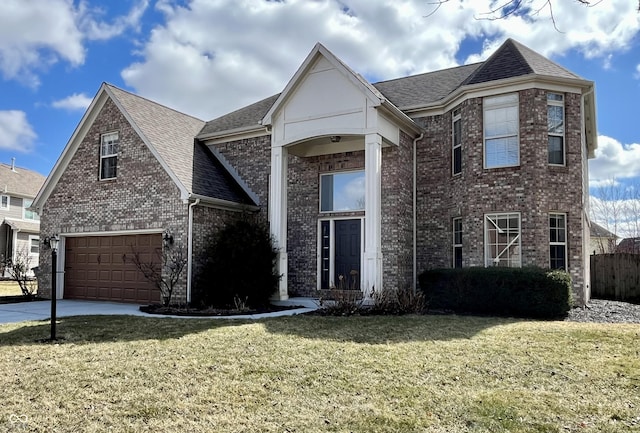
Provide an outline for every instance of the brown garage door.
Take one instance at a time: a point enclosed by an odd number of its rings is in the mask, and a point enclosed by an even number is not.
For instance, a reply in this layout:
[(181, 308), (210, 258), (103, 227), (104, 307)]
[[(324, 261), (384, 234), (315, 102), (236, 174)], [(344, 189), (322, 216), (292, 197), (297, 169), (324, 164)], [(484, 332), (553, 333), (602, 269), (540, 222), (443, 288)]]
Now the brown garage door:
[(142, 261), (158, 260), (156, 251), (162, 247), (161, 234), (146, 234), (144, 235), (105, 236), (71, 237), (66, 238), (65, 253), (64, 298), (71, 299), (106, 300), (119, 302), (156, 303), (160, 301), (160, 291), (147, 281), (131, 260), (135, 251), (139, 253)]

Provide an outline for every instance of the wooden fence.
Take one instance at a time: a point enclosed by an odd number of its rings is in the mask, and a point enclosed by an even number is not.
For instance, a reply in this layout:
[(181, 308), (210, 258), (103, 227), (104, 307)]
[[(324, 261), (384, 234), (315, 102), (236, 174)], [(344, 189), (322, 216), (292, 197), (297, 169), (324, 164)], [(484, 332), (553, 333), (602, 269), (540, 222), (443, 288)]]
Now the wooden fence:
[(603, 254), (591, 255), (590, 268), (591, 266), (591, 295), (595, 298), (611, 299), (624, 301), (627, 300), (640, 300), (640, 254), (616, 253), (618, 254)]

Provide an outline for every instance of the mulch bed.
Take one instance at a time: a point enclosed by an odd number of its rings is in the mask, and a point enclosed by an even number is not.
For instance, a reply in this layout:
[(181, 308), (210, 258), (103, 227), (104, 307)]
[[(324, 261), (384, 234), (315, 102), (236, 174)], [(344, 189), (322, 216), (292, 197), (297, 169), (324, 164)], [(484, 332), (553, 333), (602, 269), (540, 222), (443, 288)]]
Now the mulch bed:
[(36, 301), (42, 301), (47, 299), (37, 297), (37, 296), (30, 297), (26, 297), (23, 295), (17, 295), (13, 296), (0, 296), (0, 304), (7, 304), (27, 302)]
[(186, 306), (164, 306), (160, 304), (153, 304), (140, 307), (140, 311), (151, 314), (183, 316), (199, 316), (197, 317), (217, 316), (254, 315), (255, 314), (267, 313), (290, 310), (294, 309), (305, 308), (304, 306), (285, 306), (271, 305), (260, 308), (239, 310), (237, 309), (204, 308), (198, 308)]

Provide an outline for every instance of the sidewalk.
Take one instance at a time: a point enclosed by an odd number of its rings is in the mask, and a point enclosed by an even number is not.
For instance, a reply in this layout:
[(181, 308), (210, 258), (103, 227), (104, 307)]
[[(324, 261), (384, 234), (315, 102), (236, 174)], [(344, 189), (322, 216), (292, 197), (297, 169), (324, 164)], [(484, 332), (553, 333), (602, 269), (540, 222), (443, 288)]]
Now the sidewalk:
[[(275, 312), (250, 315), (216, 316), (180, 316), (160, 315), (144, 313), (139, 310), (140, 305), (133, 304), (115, 303), (102, 301), (58, 300), (56, 306), (56, 317), (63, 317), (85, 315), (130, 315), (163, 318), (171, 317), (176, 318), (223, 319), (258, 319), (270, 317), (277, 317), (294, 315), (309, 312), (318, 308), (316, 301), (311, 298), (291, 298), (286, 301), (274, 301), (275, 305), (303, 306), (300, 308)], [(50, 320), (51, 301), (34, 301), (11, 304), (0, 304), (0, 324), (13, 323), (25, 321)]]

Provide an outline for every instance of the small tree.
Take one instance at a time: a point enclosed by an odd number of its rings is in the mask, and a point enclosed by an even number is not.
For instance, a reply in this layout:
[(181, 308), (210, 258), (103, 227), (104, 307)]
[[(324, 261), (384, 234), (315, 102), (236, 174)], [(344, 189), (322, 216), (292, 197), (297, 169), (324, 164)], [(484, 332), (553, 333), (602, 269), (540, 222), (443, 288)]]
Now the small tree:
[(187, 264), (187, 257), (184, 247), (181, 245), (170, 245), (156, 249), (155, 256), (145, 261), (141, 256), (140, 252), (132, 248), (133, 252), (133, 257), (132, 261), (136, 267), (144, 276), (149, 281), (160, 291), (163, 305), (168, 306), (171, 302), (174, 291)]
[(32, 256), (24, 249), (17, 251), (15, 256), (4, 260), (3, 264), (11, 279), (17, 282), (21, 290), (23, 296), (30, 298), (34, 297), (37, 290), (37, 281), (32, 271)]
[(227, 223), (219, 232), (210, 246), (203, 260), (201, 270), (195, 283), (195, 292), (196, 300), (203, 305), (224, 308), (233, 308), (242, 305), (253, 308), (258, 308), (269, 304), (269, 299), (277, 288), (280, 276), (275, 269), (277, 252), (266, 223), (247, 215), (241, 219)]

